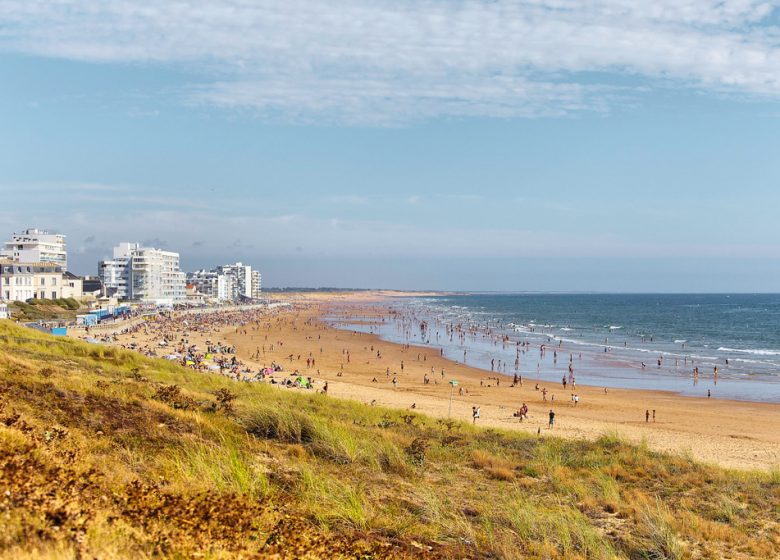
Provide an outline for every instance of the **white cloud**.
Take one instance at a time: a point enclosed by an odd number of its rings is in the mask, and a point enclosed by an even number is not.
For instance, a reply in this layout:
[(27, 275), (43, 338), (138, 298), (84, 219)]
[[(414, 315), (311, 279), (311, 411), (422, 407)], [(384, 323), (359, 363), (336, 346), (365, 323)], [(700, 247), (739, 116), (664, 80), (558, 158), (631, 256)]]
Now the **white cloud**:
[[(52, 193), (115, 193), (130, 190), (130, 187), (116, 185), (97, 183), (73, 181), (58, 181), (56, 182), (25, 182), (15, 183), (9, 182), (0, 184), (0, 192), (15, 193), (20, 193), (43, 192), (48, 194)], [(85, 194), (81, 194), (78, 196), (88, 196)]]
[(181, 93), (190, 102), (245, 109), (267, 118), (313, 122), (389, 125), (436, 117), (490, 116), (505, 117), (570, 114), (582, 111), (603, 111), (639, 92), (616, 84), (610, 75), (632, 76), (649, 83), (659, 80), (679, 86), (780, 98), (780, 29), (776, 22), (777, 1), (749, 0), (657, 0), (649, 3), (630, 0), (461, 0), (218, 0), (183, 1), (5, 0), (0, 6), (0, 50), (96, 62), (181, 64), (199, 78)]

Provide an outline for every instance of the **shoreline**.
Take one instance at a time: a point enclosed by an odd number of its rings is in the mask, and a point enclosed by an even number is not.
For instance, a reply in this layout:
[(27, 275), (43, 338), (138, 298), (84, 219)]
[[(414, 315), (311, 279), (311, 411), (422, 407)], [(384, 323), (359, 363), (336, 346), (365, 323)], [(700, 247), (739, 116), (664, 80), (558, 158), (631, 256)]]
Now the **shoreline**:
[[(555, 402), (545, 401), (540, 391), (535, 390), (536, 381), (525, 377), (523, 386), (510, 387), (511, 376), (497, 385), (489, 372), (443, 358), (433, 347), (405, 346), (381, 339), (376, 335), (340, 329), (325, 322), (326, 316), (336, 308), (348, 313), (367, 312), (376, 301), (388, 301), (376, 296), (354, 298), (344, 295), (318, 294), (316, 298), (304, 297), (288, 300), (294, 306), (277, 309), (258, 316), (257, 322), (240, 328), (233, 324), (206, 328), (200, 333), (182, 326), (175, 327), (177, 340), (185, 335), (191, 343), (203, 344), (206, 339), (225, 341), (234, 346), (237, 358), (254, 370), (277, 363), (286, 370), (273, 375), (281, 381), (297, 370), (304, 376), (312, 376), (316, 390), (321, 391), (327, 381), (329, 396), (407, 410), (443, 419), (447, 419), (450, 400), (449, 379), (456, 378), (460, 384), (452, 396), (452, 418), (470, 422), (472, 406), (482, 407), (478, 426), (593, 440), (607, 433), (616, 433), (635, 444), (646, 444), (653, 450), (687, 454), (700, 461), (737, 469), (775, 470), (780, 464), (780, 404), (682, 396), (668, 391), (610, 388), (605, 395), (603, 387), (576, 385), (580, 400), (576, 406), (570, 403), (568, 393), (546, 381), (539, 381), (540, 388), (545, 385), (559, 395)], [(114, 344), (153, 342), (156, 335), (145, 336), (135, 333), (119, 336)], [(525, 402), (530, 409), (528, 420), (521, 422), (511, 414)], [(557, 413), (554, 430), (547, 430), (547, 416), (551, 407)], [(645, 422), (645, 412), (656, 409), (656, 422)], [(426, 372), (431, 381), (426, 385), (423, 380)], [(315, 360), (307, 369), (307, 358)]]
[[(780, 404), (770, 399), (760, 400), (750, 395), (742, 397), (730, 395), (724, 397), (714, 392), (710, 398), (690, 393), (690, 387), (697, 387), (690, 376), (675, 377), (668, 375), (650, 376), (644, 382), (676, 384), (677, 388), (642, 387), (639, 378), (618, 375), (612, 376), (605, 376), (599, 379), (605, 382), (601, 384), (590, 382), (577, 382), (577, 387), (585, 387), (593, 389), (602, 389), (606, 387), (610, 391), (624, 390), (666, 394), (688, 399), (708, 399), (738, 403)], [(353, 327), (374, 326), (377, 322), (357, 319), (353, 321), (331, 321), (326, 323), (343, 331), (354, 331)], [(453, 364), (461, 365), (490, 374), (500, 375), (502, 379), (513, 380), (513, 374), (509, 371), (492, 371), (485, 366), (470, 364), (462, 364), (457, 360), (447, 357)], [(626, 360), (611, 362), (597, 365), (599, 370), (619, 372), (632, 364)], [(755, 383), (755, 380), (729, 378), (727, 374), (721, 376), (712, 386), (713, 388), (734, 383)], [(547, 385), (559, 385), (560, 381), (547, 377), (536, 377), (531, 374), (522, 374), (523, 379)], [(381, 333), (357, 329), (360, 333), (375, 336), (383, 342), (399, 345), (405, 344)], [(435, 345), (416, 341), (408, 344), (420, 349), (432, 349)], [(706, 387), (708, 382), (713, 382), (713, 377), (710, 373), (701, 377), (700, 384)], [(565, 374), (564, 370), (558, 369), (555, 373), (560, 376)], [(595, 367), (591, 364), (591, 370)]]
[[(774, 427), (780, 424), (780, 404), (680, 396), (670, 392), (611, 388), (605, 396), (602, 387), (577, 386), (581, 401), (575, 406), (566, 401), (544, 401), (539, 391), (534, 390), (535, 380), (526, 380), (523, 387), (510, 388), (508, 383), (496, 387), (485, 382), (490, 373), (443, 358), (429, 347), (404, 346), (382, 340), (376, 335), (342, 330), (324, 323), (323, 316), (334, 304), (319, 304), (277, 316), (277, 327), (254, 335), (227, 334), (226, 338), (235, 345), (239, 356), (249, 360), (253, 343), (270, 334), (284, 341), (284, 351), (266, 352), (265, 361), (277, 360), (319, 380), (329, 382), (329, 395), (408, 410), (413, 403), (417, 412), (445, 419), (449, 406), (449, 391), (443, 383), (424, 385), (422, 377), (432, 366), (437, 373), (445, 367), (445, 381), (456, 377), (469, 393), (453, 396), (453, 418), (471, 420), (471, 406), (481, 406), (482, 412), (479, 425), (547, 433), (547, 411), (552, 407), (556, 412), (556, 427), (552, 432), (559, 436), (592, 439), (613, 431), (635, 443), (646, 441), (651, 448), (661, 451), (689, 453), (699, 460), (742, 469), (771, 469), (780, 464), (780, 435)], [(520, 423), (511, 413), (525, 401), (531, 409), (529, 420)], [(316, 358), (315, 368), (306, 369), (306, 356), (311, 351)], [(656, 422), (645, 422), (644, 412), (657, 410)], [(392, 386), (392, 376), (385, 375), (387, 366), (398, 380), (397, 389)], [(343, 357), (343, 349), (349, 349), (351, 359), (347, 362)], [(316, 352), (317, 341), (322, 342), (323, 352)], [(291, 353), (295, 355), (292, 363), (283, 359)], [(376, 359), (373, 352), (379, 349), (383, 358)], [(405, 369), (400, 372), (400, 360), (405, 360)]]
[[(694, 340), (693, 344), (681, 351), (677, 346), (687, 340), (674, 340), (674, 348), (666, 337), (671, 336), (668, 331), (656, 337), (640, 334), (630, 329), (612, 339), (595, 340), (593, 327), (559, 328), (554, 324), (522, 323), (539, 314), (545, 305), (552, 305), (552, 322), (562, 321), (562, 305), (529, 302), (525, 317), (506, 316), (495, 306), (501, 302), (466, 299), (464, 303), (446, 297), (442, 302), (422, 300), (408, 304), (387, 302), (387, 306), (398, 311), (387, 324), (378, 323), (365, 327), (340, 317), (333, 318), (344, 328), (376, 333), (390, 342), (428, 344), (443, 348), (446, 357), (510, 376), (514, 373), (549, 383), (558, 383), (563, 375), (577, 373), (577, 381), (590, 385), (632, 389), (672, 391), (685, 396), (708, 396), (750, 402), (780, 403), (780, 364), (767, 359), (756, 361), (730, 355), (702, 354), (713, 340)], [(505, 321), (518, 320), (519, 324)]]

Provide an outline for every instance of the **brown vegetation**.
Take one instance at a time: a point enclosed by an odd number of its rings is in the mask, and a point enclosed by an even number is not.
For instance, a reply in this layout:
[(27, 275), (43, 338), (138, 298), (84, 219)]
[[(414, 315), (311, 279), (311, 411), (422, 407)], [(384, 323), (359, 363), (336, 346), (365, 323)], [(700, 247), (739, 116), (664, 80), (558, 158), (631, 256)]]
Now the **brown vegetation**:
[(507, 433), (334, 399), (322, 395), (258, 384), (238, 384), (213, 374), (196, 373), (161, 360), (148, 360), (130, 352), (50, 337), (0, 322), (0, 557), (92, 557), (106, 558), (185, 557), (354, 558), (767, 558), (780, 556), (780, 476), (776, 473), (737, 473), (698, 464), (686, 457), (659, 454), (608, 435), (593, 443)]

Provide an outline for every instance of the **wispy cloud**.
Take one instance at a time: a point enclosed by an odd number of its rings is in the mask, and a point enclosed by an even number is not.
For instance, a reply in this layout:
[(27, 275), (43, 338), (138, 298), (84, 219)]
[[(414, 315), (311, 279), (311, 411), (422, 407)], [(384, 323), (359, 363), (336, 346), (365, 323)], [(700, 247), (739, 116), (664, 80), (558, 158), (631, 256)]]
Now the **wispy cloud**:
[(129, 205), (148, 207), (171, 207), (201, 209), (209, 208), (210, 206), (206, 201), (189, 199), (185, 196), (179, 197), (172, 197), (141, 195), (122, 195), (106, 196), (86, 194), (82, 194), (75, 196), (79, 201), (101, 203)]
[(0, 184), (0, 192), (19, 193), (44, 192), (49, 194), (56, 193), (63, 193), (69, 195), (76, 194), (80, 196), (96, 196), (102, 193), (118, 193), (132, 189), (126, 186), (98, 183), (73, 181), (65, 181), (47, 182), (8, 182)]
[[(181, 63), (199, 79), (180, 92), (186, 102), (247, 110), (264, 118), (314, 122), (390, 125), (438, 117), (526, 117), (609, 110), (617, 103), (631, 103), (649, 85), (660, 83), (715, 92), (732, 92), (753, 96), (780, 97), (780, 29), (776, 19), (777, 2), (758, 0), (657, 0), (649, 3), (624, 0), (500, 0), (428, 1), (400, 0), (209, 0), (172, 2), (116, 0), (101, 3), (85, 0), (52, 3), (44, 0), (6, 0), (0, 6), (0, 50), (85, 61), (131, 63)], [(644, 88), (618, 86), (614, 76), (639, 78)]]

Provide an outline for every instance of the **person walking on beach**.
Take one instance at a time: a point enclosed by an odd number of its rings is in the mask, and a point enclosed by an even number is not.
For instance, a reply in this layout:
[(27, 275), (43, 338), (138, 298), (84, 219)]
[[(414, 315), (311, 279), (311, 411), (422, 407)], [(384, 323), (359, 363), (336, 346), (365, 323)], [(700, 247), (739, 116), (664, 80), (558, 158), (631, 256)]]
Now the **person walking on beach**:
[(395, 376), (392, 381), (393, 387), (396, 388), (397, 386), (397, 379)]
[(551, 429), (553, 428), (555, 419), (555, 413), (551, 408), (549, 412), (549, 417), (548, 428)]
[(647, 409), (645, 415), (646, 419), (646, 423), (649, 423), (650, 414), (649, 409)]
[(476, 420), (480, 418), (480, 407), (476, 406), (472, 406), (472, 412), (473, 424), (475, 424)]

